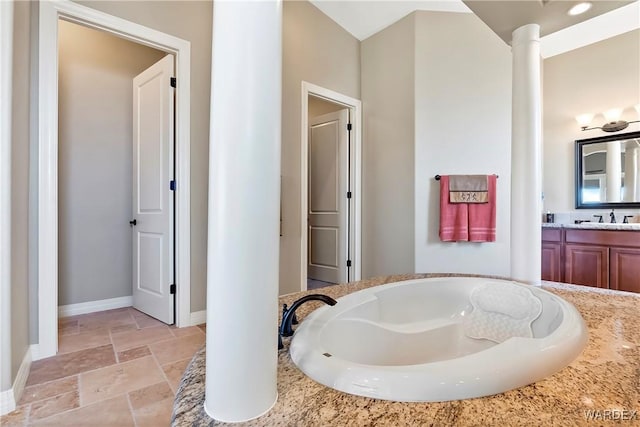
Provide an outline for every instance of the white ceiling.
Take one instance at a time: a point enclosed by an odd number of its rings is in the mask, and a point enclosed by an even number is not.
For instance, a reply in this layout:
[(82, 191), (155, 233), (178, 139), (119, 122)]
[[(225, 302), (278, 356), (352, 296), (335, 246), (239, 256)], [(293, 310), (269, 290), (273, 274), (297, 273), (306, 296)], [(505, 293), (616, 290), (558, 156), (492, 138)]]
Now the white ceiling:
[[(363, 40), (378, 32), (416, 10), (473, 13), (461, 0), (431, 0), (411, 1), (397, 0), (393, 1), (383, 0), (310, 0), (315, 6), (359, 40)], [(544, 58), (549, 57), (568, 51), (636, 29), (640, 28), (640, 1), (635, 2), (547, 35), (541, 38), (541, 53)]]
[(442, 0), (438, 1), (432, 0), (407, 1), (401, 0), (392, 1), (382, 0), (310, 0), (315, 6), (355, 37), (361, 41), (378, 32), (409, 14), (417, 10), (453, 12), (471, 13), (470, 9), (460, 0)]

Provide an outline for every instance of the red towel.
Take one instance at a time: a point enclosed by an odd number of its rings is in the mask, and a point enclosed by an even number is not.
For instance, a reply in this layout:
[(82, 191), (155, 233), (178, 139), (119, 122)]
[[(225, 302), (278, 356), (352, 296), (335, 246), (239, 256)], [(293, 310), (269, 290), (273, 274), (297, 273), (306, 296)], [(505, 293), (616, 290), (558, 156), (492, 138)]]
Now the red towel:
[(496, 175), (488, 175), (488, 203), (449, 203), (449, 176), (441, 176), (440, 183), (440, 228), (439, 233), (441, 241), (461, 241), (484, 242), (493, 242), (496, 238)]
[(439, 233), (441, 241), (469, 241), (468, 218), (468, 204), (464, 203), (449, 203), (449, 176), (441, 176), (440, 183), (440, 229)]
[(488, 175), (488, 203), (472, 204), (468, 205), (469, 211), (468, 215), (469, 241), (476, 242), (494, 242), (496, 239), (496, 175)]

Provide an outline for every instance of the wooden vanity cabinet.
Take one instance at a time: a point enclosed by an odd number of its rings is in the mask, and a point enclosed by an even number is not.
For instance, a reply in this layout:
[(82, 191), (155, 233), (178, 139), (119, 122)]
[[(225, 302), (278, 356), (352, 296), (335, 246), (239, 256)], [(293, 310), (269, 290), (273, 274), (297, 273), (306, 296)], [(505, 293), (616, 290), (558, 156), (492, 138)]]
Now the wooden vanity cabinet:
[(610, 248), (610, 288), (612, 289), (640, 293), (640, 248)]
[(565, 247), (565, 281), (568, 283), (607, 288), (609, 287), (609, 249), (605, 247), (593, 245), (583, 245), (567, 244)]
[(563, 232), (564, 230), (560, 228), (542, 228), (542, 280), (561, 282), (564, 280), (563, 269), (563, 256), (562, 252)]
[(542, 279), (640, 293), (640, 232), (636, 231), (559, 228), (542, 228)]

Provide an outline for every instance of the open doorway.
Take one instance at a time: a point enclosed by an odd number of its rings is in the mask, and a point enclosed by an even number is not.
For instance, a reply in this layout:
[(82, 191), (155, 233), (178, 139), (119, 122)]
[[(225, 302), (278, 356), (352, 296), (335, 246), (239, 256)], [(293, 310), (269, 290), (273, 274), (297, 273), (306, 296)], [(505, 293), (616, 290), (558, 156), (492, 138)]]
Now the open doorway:
[(301, 289), (316, 289), (337, 284), (360, 280), (360, 188), (361, 154), (360, 101), (308, 83), (303, 82), (302, 137), (302, 204), (301, 208), (302, 226), (302, 266)]
[(349, 221), (350, 212), (349, 205), (350, 183), (349, 174), (350, 142), (351, 126), (349, 109), (342, 105), (309, 94), (308, 107), (308, 173), (307, 186), (308, 190), (307, 275), (307, 289), (316, 289), (341, 283), (348, 282), (351, 269), (350, 256)]
[(174, 198), (168, 183), (173, 180), (174, 164), (173, 112), (175, 108), (170, 78), (175, 76), (174, 55), (121, 38), (109, 33), (66, 21), (59, 21), (58, 46), (58, 144), (59, 192), (58, 215), (58, 304), (61, 317), (130, 306), (167, 324), (174, 324), (174, 298), (169, 287), (174, 281), (174, 226), (173, 222)]
[[(58, 150), (58, 66), (59, 62), (58, 47), (59, 26), (62, 21), (71, 21), (109, 33), (123, 39), (159, 50), (175, 58), (175, 76), (177, 80), (175, 92), (175, 182), (162, 183), (175, 189), (175, 226), (177, 238), (175, 242), (175, 320), (178, 327), (190, 326), (190, 112), (190, 46), (189, 42), (159, 31), (71, 2), (42, 2), (40, 6), (38, 26), (40, 36), (38, 40), (38, 118), (37, 207), (38, 271), (37, 275), (38, 291), (38, 348), (34, 360), (56, 355), (58, 344), (58, 231), (59, 179)], [(118, 108), (105, 102), (103, 108)]]

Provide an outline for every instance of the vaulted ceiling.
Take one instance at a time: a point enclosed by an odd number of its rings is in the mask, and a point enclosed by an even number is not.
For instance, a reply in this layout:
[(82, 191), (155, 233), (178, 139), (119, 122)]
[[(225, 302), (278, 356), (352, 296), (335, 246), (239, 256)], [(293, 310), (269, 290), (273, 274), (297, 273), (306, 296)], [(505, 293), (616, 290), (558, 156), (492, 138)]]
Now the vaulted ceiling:
[[(510, 44), (512, 31), (523, 25), (537, 22), (541, 27), (541, 36), (554, 35), (561, 35), (563, 29), (570, 29), (581, 27), (576, 25), (582, 23), (583, 30), (571, 35), (578, 46), (588, 44), (576, 39), (584, 36), (591, 43), (598, 40), (640, 27), (640, 9), (638, 0), (591, 0), (592, 8), (584, 14), (573, 16), (567, 15), (568, 9), (581, 1), (577, 0), (421, 0), (310, 0), (313, 4), (346, 30), (360, 40), (364, 40), (416, 10), (474, 13), (508, 44)], [(619, 25), (620, 15), (625, 20), (624, 25)], [(593, 31), (602, 32), (602, 35), (592, 35)], [(605, 28), (613, 26), (619, 28)]]

